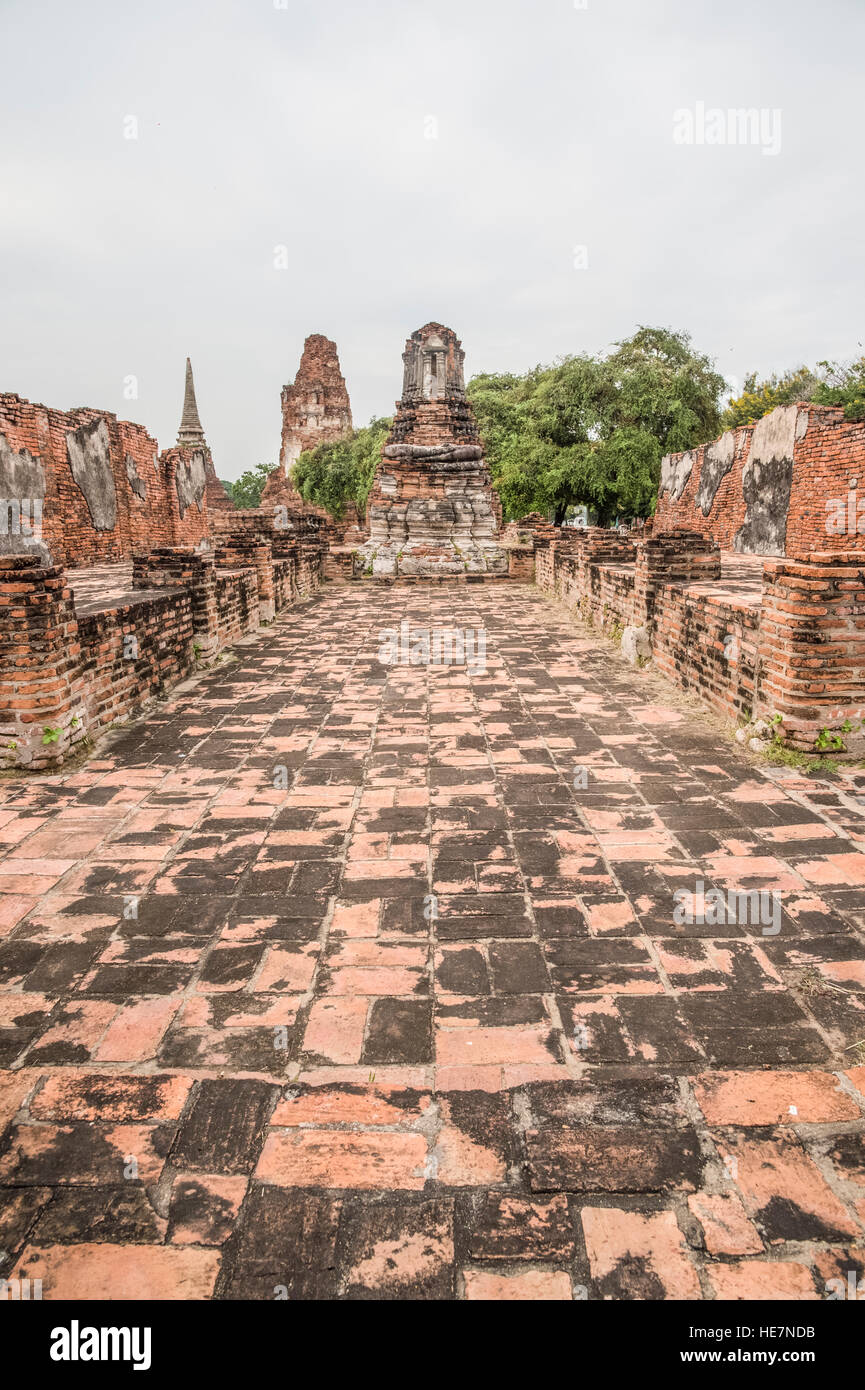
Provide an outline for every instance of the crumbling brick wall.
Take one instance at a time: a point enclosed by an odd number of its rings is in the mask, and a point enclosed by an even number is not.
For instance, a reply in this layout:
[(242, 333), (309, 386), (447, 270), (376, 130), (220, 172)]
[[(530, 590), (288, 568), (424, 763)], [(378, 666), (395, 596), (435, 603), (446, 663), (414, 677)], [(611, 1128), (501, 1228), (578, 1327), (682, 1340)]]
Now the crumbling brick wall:
[(656, 603), (652, 651), (655, 668), (678, 686), (697, 695), (717, 713), (733, 722), (753, 715), (756, 696), (755, 676), (758, 668), (759, 606), (733, 603), (722, 598), (696, 593), (691, 588), (672, 585), (663, 588)]
[[(733, 593), (721, 582), (718, 544), (691, 532), (678, 531), (641, 536), (633, 543), (634, 563), (623, 562), (616, 533), (594, 533), (591, 529), (539, 545), (535, 555), (536, 582), (586, 623), (618, 638), (629, 628), (643, 634), (656, 669), (681, 688), (693, 692), (721, 716), (732, 721), (781, 715), (779, 734), (788, 745), (809, 752), (834, 752), (831, 737), (837, 734), (848, 745), (847, 724), (858, 724), (865, 709), (865, 549), (768, 560), (763, 567), (762, 591)], [(831, 740), (818, 741), (825, 728)]]
[(257, 577), (253, 570), (227, 570), (217, 572), (215, 581), (218, 619), (217, 636), (218, 646), (226, 645), (259, 625), (259, 611)]
[(193, 629), (191, 600), (186, 590), (178, 589), (142, 596), (134, 603), (85, 615), (77, 621), (82, 653), (77, 685), (84, 726), (91, 737), (190, 673), (193, 665)]
[(283, 553), (265, 569), (270, 547), (242, 533), (216, 557), (188, 547), (164, 547), (134, 558), (133, 570), (134, 598), (78, 615), (62, 568), (45, 564), (40, 555), (0, 556), (0, 766), (59, 767), (83, 740), (93, 738), (114, 721), (134, 713), (145, 701), (189, 674), (197, 657), (211, 657), (220, 647), (257, 628), (266, 605), (276, 610), (315, 593), (322, 579), (322, 542), (285, 541)]
[(653, 534), (681, 528), (699, 532), (717, 542), (724, 549), (755, 554), (801, 556), (813, 551), (850, 550), (865, 533), (865, 422), (848, 422), (840, 409), (804, 403), (778, 408), (755, 425), (730, 431), (708, 445), (664, 457)]
[(865, 713), (865, 550), (842, 552), (814, 552), (800, 559), (776, 559), (765, 566), (759, 656), (762, 669), (761, 712), (781, 714), (786, 742), (803, 749), (812, 749), (821, 730), (838, 731), (849, 722), (858, 725)]
[[(135, 553), (158, 545), (207, 544), (208, 531), (203, 453), (193, 449), (171, 449), (159, 456), (157, 443), (142, 426), (118, 419), (114, 414), (85, 407), (64, 412), (27, 401), (12, 393), (0, 395), (0, 499), (15, 502), (15, 519), (7, 508), (0, 517), (0, 553), (38, 553), (45, 561), (73, 567), (127, 560)], [(28, 504), (32, 518), (33, 500), (41, 505), (41, 542), (22, 522), (22, 504)]]

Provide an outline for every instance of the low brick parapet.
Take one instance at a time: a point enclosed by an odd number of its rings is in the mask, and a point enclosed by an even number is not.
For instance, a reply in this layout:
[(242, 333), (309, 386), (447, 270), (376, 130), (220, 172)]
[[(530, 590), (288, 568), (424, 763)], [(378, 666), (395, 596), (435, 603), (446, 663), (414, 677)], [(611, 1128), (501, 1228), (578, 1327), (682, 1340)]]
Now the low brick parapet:
[(865, 712), (865, 551), (811, 552), (803, 558), (769, 560), (764, 568), (760, 650), (761, 674), (760, 710), (765, 714), (781, 714), (786, 740), (794, 746), (811, 749), (821, 730), (836, 734), (848, 721), (858, 723)]
[(60, 763), (72, 745), (85, 736), (84, 720), (76, 713), (78, 672), (80, 663), (80, 639), (72, 596), (61, 567), (44, 565), (37, 556), (0, 557), (0, 758), (1, 766), (28, 766), (36, 770)]

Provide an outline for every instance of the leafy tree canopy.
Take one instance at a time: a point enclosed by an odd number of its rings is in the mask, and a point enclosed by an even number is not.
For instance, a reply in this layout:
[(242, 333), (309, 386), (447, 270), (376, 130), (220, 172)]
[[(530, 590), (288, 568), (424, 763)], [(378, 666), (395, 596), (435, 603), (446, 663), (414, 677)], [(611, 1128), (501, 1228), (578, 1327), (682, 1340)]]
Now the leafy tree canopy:
[(815, 403), (843, 407), (846, 420), (865, 421), (865, 355), (848, 364), (839, 364), (825, 360), (819, 364), (820, 378), (812, 397)]
[(799, 400), (810, 400), (817, 383), (817, 376), (808, 368), (803, 366), (780, 375), (774, 374), (764, 379), (759, 379), (755, 371), (746, 376), (741, 396), (731, 399), (722, 415), (722, 428), (726, 430), (753, 423), (780, 405), (787, 405)]
[(374, 418), (368, 426), (354, 430), (345, 437), (330, 443), (323, 443), (311, 450), (303, 452), (294, 467), (293, 476), (294, 483), (303, 498), (324, 508), (336, 519), (341, 519), (347, 506), (353, 504), (363, 513), (381, 451), (392, 424), (392, 418)]
[(239, 479), (232, 483), (224, 480), (220, 480), (234, 503), (239, 509), (258, 508), (261, 504), (261, 496), (268, 477), (276, 465), (259, 463), (254, 468), (243, 473)]
[(718, 401), (725, 382), (708, 357), (695, 351), (688, 334), (644, 326), (605, 357), (572, 356), (520, 376), (485, 374), (473, 378), (467, 389), (480, 426), (495, 483), (501, 494), (506, 517), (518, 517), (536, 509), (560, 523), (572, 506), (585, 505), (596, 510), (602, 525), (618, 514), (649, 515), (655, 502), (663, 453), (685, 449), (714, 437), (719, 431)]
[(865, 355), (850, 363), (844, 364), (823, 360), (813, 369), (804, 366), (762, 379), (754, 371), (746, 377), (742, 395), (730, 400), (722, 416), (722, 428), (727, 429), (754, 423), (779, 405), (787, 405), (799, 401), (811, 401), (817, 404), (841, 406), (848, 420), (865, 420)]

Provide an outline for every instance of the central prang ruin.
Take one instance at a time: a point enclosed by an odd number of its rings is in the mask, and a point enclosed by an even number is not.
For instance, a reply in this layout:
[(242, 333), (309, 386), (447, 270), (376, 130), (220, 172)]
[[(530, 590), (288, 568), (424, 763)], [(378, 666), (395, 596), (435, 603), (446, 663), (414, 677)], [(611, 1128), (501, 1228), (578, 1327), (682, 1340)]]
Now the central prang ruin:
[(486, 463), (477, 424), (465, 394), (463, 349), (453, 330), (431, 322), (408, 338), (403, 356), (404, 370), (402, 397), (376, 473), (368, 505), (369, 540), (361, 551), (374, 575), (425, 578), (469, 575), (508, 575), (509, 555), (500, 543), (501, 509)]

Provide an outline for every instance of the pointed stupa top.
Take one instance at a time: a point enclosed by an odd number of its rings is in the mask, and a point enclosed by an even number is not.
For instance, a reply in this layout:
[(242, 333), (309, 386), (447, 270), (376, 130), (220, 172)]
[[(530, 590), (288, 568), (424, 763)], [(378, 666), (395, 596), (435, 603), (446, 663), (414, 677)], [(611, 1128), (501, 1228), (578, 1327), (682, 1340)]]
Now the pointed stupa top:
[(182, 416), (177, 438), (177, 445), (198, 446), (206, 446), (205, 435), (200, 420), (196, 401), (193, 376), (190, 357), (186, 358), (185, 390)]

